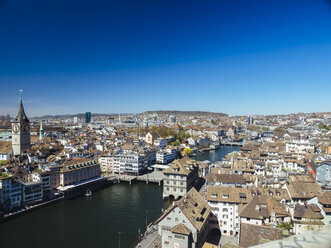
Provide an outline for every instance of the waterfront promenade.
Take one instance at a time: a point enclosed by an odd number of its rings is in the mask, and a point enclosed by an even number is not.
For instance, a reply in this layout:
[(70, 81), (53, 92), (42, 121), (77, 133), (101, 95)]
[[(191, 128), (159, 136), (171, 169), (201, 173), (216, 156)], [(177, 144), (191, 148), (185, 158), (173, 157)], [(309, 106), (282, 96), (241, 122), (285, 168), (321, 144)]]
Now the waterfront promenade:
[(135, 248), (152, 248), (161, 247), (161, 237), (158, 233), (156, 224), (155, 226), (154, 224), (145, 234), (139, 242)]
[(146, 184), (151, 183), (156, 183), (159, 185), (161, 185), (162, 184), (165, 177), (162, 171), (154, 171), (139, 176), (127, 175), (118, 175), (112, 174), (108, 176), (104, 177), (110, 181), (124, 182), (128, 182), (130, 184), (140, 181), (141, 182), (146, 182)]

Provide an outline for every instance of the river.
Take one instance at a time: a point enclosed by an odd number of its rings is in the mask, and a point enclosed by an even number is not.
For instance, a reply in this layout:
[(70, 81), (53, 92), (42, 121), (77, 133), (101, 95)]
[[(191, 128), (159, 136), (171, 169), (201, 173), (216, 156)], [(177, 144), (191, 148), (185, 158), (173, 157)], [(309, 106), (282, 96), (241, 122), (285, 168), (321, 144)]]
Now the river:
[[(100, 247), (117, 248), (119, 245), (119, 232), (121, 232), (120, 237), (121, 247), (126, 248), (133, 247), (137, 239), (139, 227), (144, 232), (146, 224), (146, 217), (148, 224), (160, 216), (162, 208), (166, 209), (171, 203), (162, 199), (162, 188), (156, 184), (152, 184), (138, 183), (130, 185), (126, 183), (122, 183), (94, 192), (90, 198), (84, 197), (64, 201), (13, 219), (4, 223), (0, 224), (0, 237), (1, 247), (13, 247), (56, 248), (77, 247), (81, 248), (90, 247), (102, 248)], [(240, 149), (237, 147), (222, 147), (215, 151), (208, 151), (193, 158), (201, 161), (207, 159), (211, 161), (219, 160), (231, 151)]]

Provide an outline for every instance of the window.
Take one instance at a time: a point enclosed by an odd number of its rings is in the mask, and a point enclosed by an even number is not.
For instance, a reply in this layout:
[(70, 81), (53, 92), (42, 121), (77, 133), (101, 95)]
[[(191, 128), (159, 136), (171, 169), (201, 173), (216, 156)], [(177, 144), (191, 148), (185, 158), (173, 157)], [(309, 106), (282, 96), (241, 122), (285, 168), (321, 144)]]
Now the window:
[(228, 212), (228, 209), (227, 208), (223, 208), (223, 212)]
[(186, 238), (180, 235), (175, 235), (173, 236), (177, 239), (184, 240)]
[(167, 220), (171, 220), (171, 217), (167, 217)]

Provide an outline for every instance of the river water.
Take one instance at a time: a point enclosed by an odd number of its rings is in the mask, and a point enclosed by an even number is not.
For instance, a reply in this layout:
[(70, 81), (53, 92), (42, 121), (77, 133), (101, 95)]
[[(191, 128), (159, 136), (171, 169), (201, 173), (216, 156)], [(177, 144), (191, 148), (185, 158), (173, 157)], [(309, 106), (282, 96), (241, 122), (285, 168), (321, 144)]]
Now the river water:
[[(119, 232), (121, 232), (120, 237), (121, 248), (126, 248), (133, 247), (137, 239), (139, 229), (143, 232), (147, 223), (153, 222), (156, 218), (160, 216), (162, 208), (166, 209), (171, 203), (162, 199), (162, 188), (156, 184), (152, 184), (138, 183), (130, 185), (126, 183), (122, 183), (94, 192), (91, 198), (81, 197), (71, 200), (67, 200), (22, 216), (13, 219), (4, 223), (0, 224), (0, 241), (1, 247), (10, 247), (57, 248), (76, 247), (83, 248), (100, 247), (119, 248)], [(211, 161), (219, 160), (228, 153), (234, 150), (238, 150), (238, 147), (223, 147), (215, 151), (209, 151), (194, 158), (200, 161), (207, 159)]]

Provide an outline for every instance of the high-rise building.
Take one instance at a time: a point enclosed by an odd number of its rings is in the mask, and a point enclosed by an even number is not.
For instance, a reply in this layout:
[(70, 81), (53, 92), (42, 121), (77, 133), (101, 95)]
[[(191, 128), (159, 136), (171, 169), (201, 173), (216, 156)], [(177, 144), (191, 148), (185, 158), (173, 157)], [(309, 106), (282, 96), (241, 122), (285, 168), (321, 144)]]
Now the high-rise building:
[(22, 101), (22, 95), (20, 98), (18, 113), (15, 119), (13, 120), (12, 125), (12, 146), (14, 155), (22, 154), (27, 150), (30, 148), (30, 122), (25, 113)]
[(0, 118), (0, 122), (4, 122), (5, 118), (4, 119), (4, 115), (1, 115)]
[(78, 117), (76, 116), (74, 117), (73, 118), (73, 122), (76, 123), (78, 122)]
[(10, 115), (8, 114), (7, 113), (6, 120), (9, 124), (10, 122)]
[(90, 123), (91, 121), (91, 112), (86, 112), (85, 115), (85, 123)]
[(254, 124), (254, 120), (253, 117), (249, 116), (247, 122), (248, 120), (248, 125), (253, 125)]

